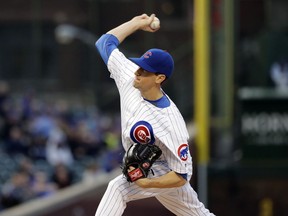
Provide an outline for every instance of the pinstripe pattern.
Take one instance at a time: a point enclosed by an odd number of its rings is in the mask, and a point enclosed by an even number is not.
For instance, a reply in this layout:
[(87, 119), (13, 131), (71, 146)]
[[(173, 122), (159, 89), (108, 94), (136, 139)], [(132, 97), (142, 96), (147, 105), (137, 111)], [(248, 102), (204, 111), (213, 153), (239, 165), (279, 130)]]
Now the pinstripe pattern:
[(205, 208), (203, 204), (199, 201), (196, 193), (191, 186), (187, 183), (187, 184), (180, 188), (170, 193), (157, 195), (156, 198), (168, 209), (176, 215), (183, 216), (200, 216), (213, 215), (213, 214), (209, 212), (209, 210)]
[[(179, 147), (183, 144), (188, 144), (189, 137), (184, 120), (177, 107), (170, 99), (166, 94), (166, 96), (170, 101), (170, 106), (165, 108), (159, 108), (143, 99), (139, 91), (133, 87), (134, 73), (139, 67), (129, 60), (116, 48), (110, 55), (107, 65), (113, 79), (114, 79), (120, 94), (121, 111), (122, 143), (126, 151), (133, 142), (130, 136), (131, 128), (140, 121), (148, 122), (152, 126), (155, 137), (155, 145), (158, 145), (162, 151), (162, 155), (155, 163), (152, 168), (155, 175), (150, 174), (148, 178), (153, 178), (161, 176), (172, 170), (178, 173), (188, 174), (190, 180), (192, 173), (192, 159), (188, 150), (186, 160), (182, 160), (179, 156)], [(126, 203), (130, 201), (154, 196), (168, 209), (175, 214), (181, 216), (195, 215), (196, 216), (212, 215), (198, 199), (197, 194), (190, 185), (188, 180), (184, 186), (177, 188), (166, 189), (156, 188), (143, 189), (139, 187), (134, 183), (128, 183), (121, 174), (110, 182), (104, 195), (97, 209), (96, 216), (118, 216), (122, 215), (126, 207)]]

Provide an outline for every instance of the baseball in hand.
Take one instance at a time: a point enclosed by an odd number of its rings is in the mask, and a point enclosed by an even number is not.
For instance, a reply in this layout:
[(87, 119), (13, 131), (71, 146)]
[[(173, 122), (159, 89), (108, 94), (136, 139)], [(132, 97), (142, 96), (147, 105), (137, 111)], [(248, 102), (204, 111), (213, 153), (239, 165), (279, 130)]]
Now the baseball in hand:
[(158, 29), (160, 26), (160, 20), (156, 17), (154, 17), (154, 19), (150, 25), (151, 28), (154, 29)]

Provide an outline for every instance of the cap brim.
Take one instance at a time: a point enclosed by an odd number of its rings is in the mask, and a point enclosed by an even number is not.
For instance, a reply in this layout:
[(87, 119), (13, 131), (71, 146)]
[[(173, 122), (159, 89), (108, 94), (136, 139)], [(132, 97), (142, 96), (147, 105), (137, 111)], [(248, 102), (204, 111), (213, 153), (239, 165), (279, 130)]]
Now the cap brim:
[(141, 68), (145, 70), (146, 71), (153, 73), (159, 72), (144, 62), (143, 59), (139, 58), (129, 58), (129, 59)]

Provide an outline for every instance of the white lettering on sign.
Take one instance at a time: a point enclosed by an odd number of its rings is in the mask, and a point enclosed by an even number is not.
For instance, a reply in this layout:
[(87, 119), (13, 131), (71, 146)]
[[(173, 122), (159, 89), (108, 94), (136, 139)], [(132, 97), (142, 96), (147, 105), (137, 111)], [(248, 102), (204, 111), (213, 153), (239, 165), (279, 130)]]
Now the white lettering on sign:
[(273, 133), (271, 134), (279, 133), (283, 134), (284, 133), (288, 133), (288, 113), (267, 113), (264, 112), (260, 113), (252, 113), (244, 114), (241, 119), (242, 123), (241, 130), (242, 134), (246, 135), (249, 134), (264, 134)]

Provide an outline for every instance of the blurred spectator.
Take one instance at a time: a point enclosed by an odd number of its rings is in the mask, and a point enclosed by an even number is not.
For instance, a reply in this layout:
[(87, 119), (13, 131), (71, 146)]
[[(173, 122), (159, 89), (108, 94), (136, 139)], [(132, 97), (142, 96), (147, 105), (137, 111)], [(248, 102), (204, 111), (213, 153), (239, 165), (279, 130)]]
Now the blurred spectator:
[(10, 130), (9, 136), (5, 142), (6, 149), (7, 153), (11, 155), (16, 154), (22, 154), (27, 155), (28, 153), (28, 148), (29, 148), (27, 140), (23, 133), (23, 132), (20, 127), (16, 126), (13, 126)]
[[(69, 142), (71, 145), (72, 151), (75, 158), (80, 159), (88, 155), (89, 156), (94, 156), (98, 155), (101, 150), (105, 145), (99, 132), (100, 129), (95, 125), (91, 123), (91, 119), (87, 118), (88, 119), (82, 119), (75, 123), (70, 129), (69, 138)], [(97, 118), (92, 120), (97, 121)]]
[(54, 128), (56, 129), (52, 129), (48, 137), (48, 139), (46, 145), (47, 161), (53, 166), (57, 165), (58, 164), (63, 164), (67, 166), (71, 166), (73, 164), (74, 160), (70, 148), (67, 144), (66, 140), (66, 136), (63, 131), (59, 128)]
[(74, 178), (73, 174), (66, 166), (62, 164), (59, 164), (54, 167), (54, 170), (51, 178), (52, 182), (56, 184), (57, 189), (62, 189), (72, 185)]
[(120, 134), (115, 131), (107, 131), (105, 134), (104, 138), (106, 145), (106, 149), (108, 150), (104, 152), (103, 157), (103, 165), (102, 163), (103, 169), (107, 172), (109, 172), (118, 167), (122, 161), (124, 149), (123, 148), (120, 141)]
[(89, 183), (93, 183), (97, 177), (98, 176), (105, 173), (99, 166), (96, 162), (92, 163), (91, 163), (86, 166), (84, 170), (83, 175), (82, 181)]
[(31, 183), (33, 182), (35, 177), (35, 173), (36, 171), (30, 158), (26, 157), (23, 157), (19, 162), (19, 166), (18, 171), (21, 172), (25, 173), (27, 174), (29, 178), (29, 182)]
[(30, 146), (28, 154), (31, 159), (38, 160), (46, 160), (46, 144), (47, 138), (46, 138), (42, 136), (32, 136), (31, 139), (31, 146)]
[[(31, 121), (30, 126), (30, 131), (34, 137), (35, 136), (46, 138), (48, 137), (50, 133), (55, 127), (56, 122), (51, 114), (52, 113), (48, 113), (44, 110), (45, 111), (40, 111), (43, 113), (38, 113), (38, 115), (34, 117)], [(43, 109), (45, 109), (44, 107)]]
[(29, 181), (29, 176), (24, 172), (17, 172), (12, 175), (12, 176), (3, 186), (1, 193), (2, 193), (2, 206), (6, 208), (8, 208), (19, 204), (29, 200), (33, 198), (34, 196), (33, 192), (30, 188)]
[(49, 181), (47, 174), (47, 173), (40, 171), (39, 171), (35, 173), (35, 177), (31, 187), (35, 197), (46, 197), (51, 195), (55, 193), (57, 189), (56, 185)]

